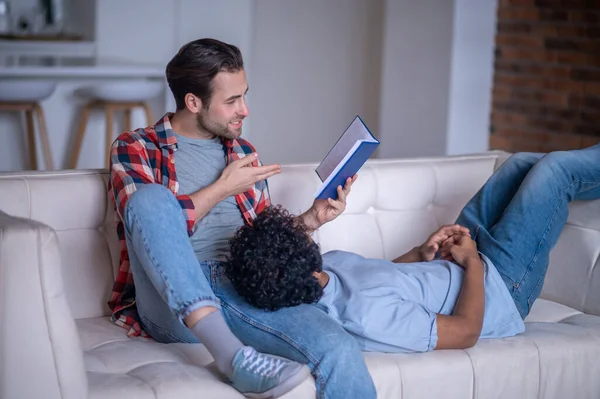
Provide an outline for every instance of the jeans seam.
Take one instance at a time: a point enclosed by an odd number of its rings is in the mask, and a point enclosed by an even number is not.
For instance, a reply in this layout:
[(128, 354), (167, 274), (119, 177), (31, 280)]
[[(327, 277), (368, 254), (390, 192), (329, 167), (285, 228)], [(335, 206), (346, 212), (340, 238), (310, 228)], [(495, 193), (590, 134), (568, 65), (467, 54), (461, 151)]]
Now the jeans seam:
[(182, 343), (190, 343), (170, 333), (170, 331), (158, 325), (149, 319), (142, 315), (140, 315), (141, 321), (142, 319), (143, 324), (150, 324), (155, 329), (160, 330), (162, 334), (166, 335), (176, 341)]
[(477, 238), (479, 234), (479, 231), (482, 226), (480, 223), (476, 228), (474, 233), (473, 236), (472, 240), (476, 242)]
[(593, 182), (578, 180), (574, 180), (582, 184), (586, 185), (590, 185), (594, 186), (590, 189), (592, 190), (597, 188), (600, 187), (600, 182)]
[[(527, 299), (527, 302), (530, 307), (531, 305), (531, 299), (533, 295), (537, 290), (537, 289), (543, 280), (545, 275), (541, 275), (540, 277), (534, 286), (533, 289)], [(577, 183), (582, 184), (588, 184), (597, 185), (600, 183), (596, 182), (591, 182), (583, 181), (578, 179), (574, 179), (567, 189), (567, 190)], [(558, 209), (559, 208), (556, 209), (552, 217), (552, 221), (553, 221), (555, 216)], [(545, 239), (547, 233), (545, 231), (542, 241)], [(537, 251), (536, 253), (536, 258), (537, 256)], [(540, 245), (541, 247), (541, 242)], [(529, 267), (528, 270), (529, 272)]]
[(527, 299), (527, 303), (529, 308), (531, 307), (532, 303), (531, 299), (539, 286), (543, 280), (545, 276), (546, 275), (540, 275), (540, 276), (537, 281)]
[[(148, 257), (152, 263), (153, 266), (165, 283), (166, 288), (173, 297), (176, 297), (176, 294), (171, 288), (167, 278), (162, 271), (157, 265), (156, 261), (149, 250), (149, 246), (146, 239), (145, 235), (143, 233), (142, 229), (138, 229), (142, 241)], [(128, 209), (127, 214), (131, 213), (131, 216), (136, 224), (139, 225), (139, 222), (135, 213)], [(178, 303), (180, 302), (176, 301)]]
[[(559, 209), (563, 202), (563, 198), (560, 198), (559, 203), (557, 204), (548, 224), (545, 229), (542, 237), (539, 242), (535, 253), (532, 259), (528, 265), (526, 269), (525, 273), (519, 282), (519, 286), (517, 290), (517, 295), (520, 296), (523, 284), (527, 279), (531, 273), (533, 264), (537, 261), (539, 253), (543, 243), (544, 243), (551, 228), (554, 222)], [(528, 295), (527, 300), (528, 305), (535, 289), (539, 283), (539, 279), (530, 295)], [(579, 181), (574, 179), (566, 189), (567, 191), (574, 185)]]

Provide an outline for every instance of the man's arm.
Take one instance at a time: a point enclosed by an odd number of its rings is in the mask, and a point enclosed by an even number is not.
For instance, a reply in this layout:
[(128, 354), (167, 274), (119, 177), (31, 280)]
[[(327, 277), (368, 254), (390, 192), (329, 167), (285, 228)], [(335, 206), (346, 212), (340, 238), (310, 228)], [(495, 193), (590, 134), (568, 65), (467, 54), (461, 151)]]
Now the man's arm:
[(406, 253), (396, 258), (391, 262), (396, 263), (411, 263), (424, 261), (421, 255), (421, 248), (420, 246), (416, 246)]
[(194, 205), (194, 221), (196, 222), (203, 218), (213, 208), (221, 201), (228, 197), (226, 188), (216, 182), (189, 195)]
[(240, 194), (249, 190), (253, 187), (256, 182), (266, 179), (276, 174), (280, 173), (280, 165), (252, 166), (252, 164), (257, 158), (257, 154), (253, 153), (242, 158), (232, 162), (224, 169), (219, 179), (210, 185), (189, 195), (194, 204), (195, 212), (194, 217), (196, 221), (201, 219), (219, 202), (232, 195)]
[(484, 316), (485, 302), (484, 279), (484, 267), (478, 253), (474, 242), (468, 237), (462, 236), (458, 245), (454, 244), (451, 249), (452, 255), (465, 269), (463, 285), (452, 315), (436, 315), (438, 337), (438, 341), (435, 349), (462, 349), (474, 346), (479, 338), (482, 328)]
[(333, 220), (343, 213), (346, 207), (346, 199), (350, 192), (353, 184), (359, 176), (355, 175), (353, 177), (346, 180), (344, 187), (338, 185), (337, 192), (338, 196), (337, 200), (330, 198), (326, 200), (315, 200), (312, 206), (306, 212), (299, 216), (299, 217), (308, 228), (310, 232), (314, 232), (324, 224)]

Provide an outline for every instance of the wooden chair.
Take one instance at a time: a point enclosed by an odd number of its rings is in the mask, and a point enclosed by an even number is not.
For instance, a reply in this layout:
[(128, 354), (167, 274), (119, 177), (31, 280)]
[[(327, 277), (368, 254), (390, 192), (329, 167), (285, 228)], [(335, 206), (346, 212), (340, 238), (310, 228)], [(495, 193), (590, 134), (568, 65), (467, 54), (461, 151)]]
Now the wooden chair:
[(99, 109), (103, 110), (105, 117), (106, 130), (105, 137), (105, 167), (109, 169), (110, 163), (110, 148), (114, 139), (113, 131), (114, 117), (114, 113), (120, 111), (124, 111), (124, 123), (123, 130), (128, 131), (132, 130), (131, 119), (131, 114), (133, 109), (140, 107), (145, 111), (147, 125), (151, 125), (155, 122), (151, 109), (148, 103), (144, 101), (127, 102), (119, 101), (113, 101), (95, 100), (84, 106), (75, 139), (71, 160), (69, 165), (71, 169), (75, 169), (79, 159), (81, 148), (86, 130), (89, 117), (93, 109)]
[(0, 101), (0, 111), (17, 112), (25, 112), (29, 157), (29, 162), (31, 169), (38, 170), (35, 131), (35, 125), (34, 118), (37, 119), (38, 127), (43, 153), (45, 165), (47, 169), (54, 169), (54, 165), (51, 152), (44, 113), (38, 101)]
[(114, 112), (124, 111), (124, 130), (129, 131), (140, 126), (131, 126), (131, 114), (133, 109), (140, 107), (145, 111), (147, 125), (151, 125), (155, 122), (149, 105), (147, 101), (155, 97), (165, 89), (163, 80), (131, 79), (133, 80), (121, 80), (98, 83), (82, 90), (90, 100), (83, 108), (80, 122), (76, 135), (69, 167), (75, 169), (79, 160), (80, 152), (86, 130), (89, 117), (93, 109), (100, 109), (104, 111), (106, 127), (105, 140), (105, 167), (110, 168), (110, 148), (115, 137), (113, 136)]

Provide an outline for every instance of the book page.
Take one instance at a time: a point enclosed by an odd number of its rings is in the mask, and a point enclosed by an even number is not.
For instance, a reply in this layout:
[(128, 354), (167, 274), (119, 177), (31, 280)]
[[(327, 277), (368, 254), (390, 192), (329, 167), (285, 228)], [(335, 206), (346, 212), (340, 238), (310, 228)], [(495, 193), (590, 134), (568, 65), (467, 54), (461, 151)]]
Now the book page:
[(363, 140), (355, 141), (349, 151), (345, 155), (341, 161), (336, 165), (334, 165), (334, 168), (327, 177), (323, 184), (319, 188), (315, 194), (315, 196), (319, 195), (323, 188), (327, 186), (336, 175), (337, 173), (349, 159), (350, 159), (360, 146)]
[(333, 147), (316, 169), (318, 175), (322, 182), (326, 180), (334, 171), (337, 166), (341, 163), (344, 158), (357, 142), (364, 141), (377, 142), (377, 141), (368, 130), (358, 115), (334, 145)]

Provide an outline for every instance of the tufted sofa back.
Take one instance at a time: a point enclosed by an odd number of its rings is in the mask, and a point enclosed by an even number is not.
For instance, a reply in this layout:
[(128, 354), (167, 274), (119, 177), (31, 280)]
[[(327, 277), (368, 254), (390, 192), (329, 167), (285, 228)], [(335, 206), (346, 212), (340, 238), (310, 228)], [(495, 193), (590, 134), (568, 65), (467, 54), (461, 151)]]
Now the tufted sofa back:
[[(363, 168), (349, 198), (346, 212), (336, 220), (320, 228), (315, 237), (323, 252), (334, 249), (350, 250), (371, 257), (392, 259), (423, 241), (430, 233), (443, 224), (453, 223), (464, 205), (508, 155), (502, 152), (489, 152), (482, 154), (465, 156), (369, 161)], [(119, 247), (115, 231), (114, 212), (106, 191), (108, 174), (104, 171), (64, 171), (60, 172), (31, 172), (0, 175), (0, 210), (15, 216), (36, 219), (57, 231), (62, 257), (62, 273), (68, 301), (75, 320), (109, 315), (107, 303), (118, 265)], [(569, 221), (552, 255), (550, 268), (542, 296), (585, 312), (600, 315), (600, 272), (598, 267), (600, 252), (600, 216), (590, 219), (589, 214), (600, 215), (600, 201), (572, 203)], [(310, 206), (319, 181), (314, 171), (315, 164), (282, 166), (282, 174), (272, 177), (269, 181), (273, 202), (281, 204), (294, 213), (301, 213)]]

